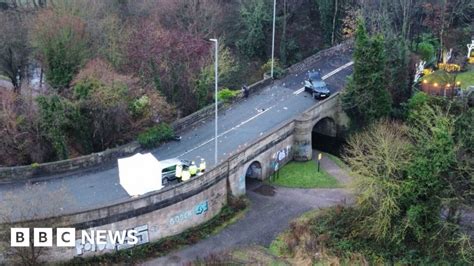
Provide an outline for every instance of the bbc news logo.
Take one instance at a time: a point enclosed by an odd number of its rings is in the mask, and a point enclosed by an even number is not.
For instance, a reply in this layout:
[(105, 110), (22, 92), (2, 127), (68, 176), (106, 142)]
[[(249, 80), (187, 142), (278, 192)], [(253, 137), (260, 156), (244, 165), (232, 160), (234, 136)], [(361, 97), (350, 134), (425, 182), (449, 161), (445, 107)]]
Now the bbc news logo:
[[(81, 238), (77, 240), (80, 241), (81, 245), (105, 245), (109, 243), (116, 243), (122, 245), (134, 245), (139, 242), (137, 230), (132, 229), (130, 230), (115, 231), (109, 230), (89, 230), (91, 231), (81, 230)], [(53, 228), (33, 228), (33, 246), (38, 247), (52, 247), (54, 239), (57, 247), (76, 247), (76, 228), (56, 228), (56, 237), (53, 233)], [(30, 247), (30, 228), (11, 228), (11, 242), (10, 240), (11, 247)]]

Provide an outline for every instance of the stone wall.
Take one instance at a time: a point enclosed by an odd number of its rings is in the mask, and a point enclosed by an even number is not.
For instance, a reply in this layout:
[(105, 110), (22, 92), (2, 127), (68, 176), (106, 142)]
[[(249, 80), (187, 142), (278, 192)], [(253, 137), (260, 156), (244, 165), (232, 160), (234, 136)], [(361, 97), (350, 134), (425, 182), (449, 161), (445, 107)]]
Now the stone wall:
[[(215, 105), (211, 104), (194, 113), (187, 116), (176, 121), (172, 123), (172, 127), (174, 128), (175, 132), (182, 132), (185, 128), (189, 128), (198, 125), (207, 119), (212, 118), (215, 112)], [(249, 86), (250, 93), (254, 93), (258, 91), (271, 83), (272, 79), (268, 78), (257, 82)], [(243, 93), (240, 91), (233, 100), (231, 104), (234, 104), (240, 101), (243, 97)], [(218, 110), (221, 111), (229, 107), (231, 105), (220, 102), (218, 104)]]
[(229, 165), (229, 182), (232, 195), (237, 196), (245, 194), (246, 188), (246, 172), (251, 163), (256, 161), (259, 162), (262, 168), (262, 178), (265, 179), (274, 173), (276, 164), (278, 163), (277, 167), (281, 168), (285, 164), (292, 159), (293, 134), (294, 128), (293, 120), (278, 127), (273, 131), (246, 146), (228, 159)]
[(60, 161), (46, 163), (12, 167), (0, 167), (0, 183), (9, 183), (16, 182), (35, 181), (40, 180), (36, 177), (42, 176), (42, 177), (60, 174), (67, 172), (72, 172), (93, 167), (109, 162), (115, 161), (117, 158), (130, 156), (140, 151), (140, 145), (135, 141), (128, 144), (101, 152)]
[[(116, 230), (120, 231), (134, 229), (140, 231), (144, 243), (158, 240), (164, 237), (178, 234), (190, 228), (206, 222), (219, 213), (222, 208), (227, 202), (227, 185), (228, 163), (223, 163), (201, 176), (193, 178), (186, 182), (135, 198), (131, 198), (125, 202), (105, 207), (37, 221), (23, 221), (21, 227), (66, 227), (76, 228), (76, 239), (80, 239), (81, 230)], [(111, 244), (100, 246), (84, 246), (77, 240), (75, 247), (53, 247), (47, 257), (47, 261), (69, 260), (76, 256), (91, 256), (113, 251), (117, 248), (126, 248), (122, 246)]]
[(311, 56), (306, 58), (306, 59), (291, 66), (287, 69), (287, 72), (292, 74), (305, 70), (308, 66), (312, 65), (322, 57), (325, 56), (329, 56), (349, 50), (353, 48), (354, 39), (349, 39), (337, 45), (327, 49), (323, 50), (322, 50)]

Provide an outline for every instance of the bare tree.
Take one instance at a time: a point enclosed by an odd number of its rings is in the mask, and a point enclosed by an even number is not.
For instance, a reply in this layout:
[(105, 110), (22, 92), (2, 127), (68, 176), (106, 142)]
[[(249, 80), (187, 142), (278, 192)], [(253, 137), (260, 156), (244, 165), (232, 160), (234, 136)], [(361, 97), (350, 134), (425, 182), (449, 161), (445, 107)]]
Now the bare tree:
[(0, 12), (0, 74), (2, 74), (9, 78), (16, 92), (19, 92), (24, 71), (26, 70), (30, 50), (27, 39), (27, 30), (25, 21), (25, 17), (17, 12), (11, 11)]

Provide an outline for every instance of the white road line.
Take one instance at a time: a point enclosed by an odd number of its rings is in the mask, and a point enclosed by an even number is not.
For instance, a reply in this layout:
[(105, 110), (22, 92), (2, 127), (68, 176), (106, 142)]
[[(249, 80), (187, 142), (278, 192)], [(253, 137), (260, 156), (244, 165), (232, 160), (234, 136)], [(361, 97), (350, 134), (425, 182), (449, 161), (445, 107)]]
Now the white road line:
[[(242, 122), (228, 130), (223, 132), (220, 134), (218, 134), (217, 138), (221, 137), (234, 130), (242, 126), (255, 119), (261, 115), (265, 113), (277, 105), (274, 105), (257, 114)], [(213, 141), (214, 141), (215, 138), (212, 138), (208, 140), (189, 150), (179, 155), (178, 157), (181, 157), (197, 149), (202, 147), (207, 144)]]
[[(322, 80), (324, 80), (334, 75), (344, 69), (352, 65), (355, 62), (351, 61), (340, 67), (335, 69), (322, 77)], [(304, 91), (304, 87), (299, 89), (292, 93), (295, 95), (297, 95), (303, 92)]]
[(304, 87), (301, 88), (293, 92), (294, 95), (297, 95), (304, 91)]
[[(228, 130), (223, 132), (217, 136), (217, 138), (221, 137), (238, 128), (242, 126), (255, 119), (261, 115), (265, 113), (277, 105), (272, 106), (242, 122)], [(336, 69), (335, 69), (324, 76), (322, 78), (323, 80), (328, 78), (353, 64), (353, 61), (352, 61), (348, 63)], [(198, 149), (215, 140), (212, 138), (179, 155), (178, 157), (181, 157)], [(297, 91), (293, 92), (293, 94), (297, 95), (304, 91), (304, 86), (303, 88), (297, 90)]]

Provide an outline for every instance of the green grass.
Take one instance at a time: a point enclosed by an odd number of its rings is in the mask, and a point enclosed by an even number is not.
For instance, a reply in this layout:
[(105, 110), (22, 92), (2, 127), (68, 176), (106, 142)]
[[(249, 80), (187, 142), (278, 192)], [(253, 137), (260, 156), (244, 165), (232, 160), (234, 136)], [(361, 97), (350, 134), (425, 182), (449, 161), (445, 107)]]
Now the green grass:
[(466, 89), (469, 85), (470, 86), (474, 85), (474, 70), (469, 71), (457, 74), (458, 75), (448, 73), (444, 71), (440, 71), (438, 70), (429, 75), (428, 75), (422, 78), (425, 80), (429, 83), (437, 83), (441, 86), (445, 86), (448, 82), (449, 83), (453, 84), (455, 78), (456, 82), (460, 81), (462, 85), (460, 85), (462, 89)]
[(285, 231), (277, 236), (272, 242), (268, 248), (270, 253), (271, 254), (278, 257), (282, 257), (286, 255), (287, 251), (287, 246), (284, 240), (285, 233), (287, 233), (287, 231)]
[(317, 164), (313, 161), (309, 161), (307, 162), (291, 162), (286, 165), (280, 170), (278, 178), (275, 178), (270, 181), (271, 184), (280, 186), (296, 188), (331, 188), (340, 187), (336, 179), (328, 174), (321, 168), (319, 173), (317, 170)]
[(456, 81), (460, 81), (461, 83), (461, 88), (463, 89), (467, 89), (468, 86), (474, 86), (474, 70), (473, 70), (471, 71), (470, 71), (458, 74), (456, 78)]

